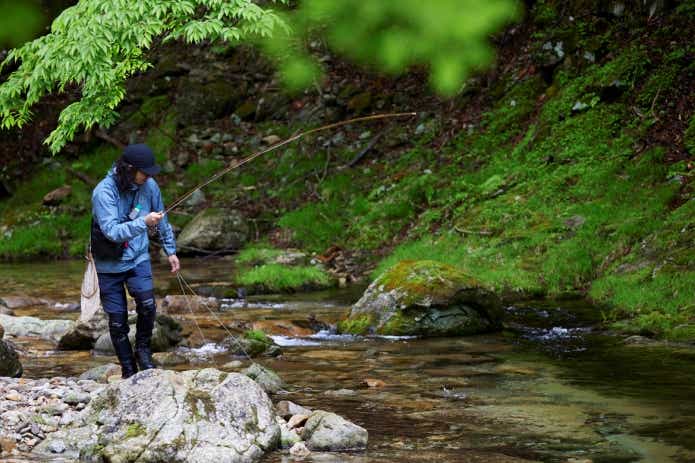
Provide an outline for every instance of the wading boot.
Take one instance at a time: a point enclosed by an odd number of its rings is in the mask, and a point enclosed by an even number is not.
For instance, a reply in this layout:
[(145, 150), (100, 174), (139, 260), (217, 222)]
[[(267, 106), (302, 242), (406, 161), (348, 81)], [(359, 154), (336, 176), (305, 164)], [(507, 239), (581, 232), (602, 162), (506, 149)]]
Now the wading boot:
[(115, 315), (109, 315), (109, 331), (114, 350), (121, 366), (122, 374), (122, 378), (127, 378), (134, 375), (138, 370), (133, 352), (132, 347), (128, 338), (129, 328), (127, 321), (127, 314), (119, 314)]
[(154, 294), (149, 294), (145, 297), (136, 299), (137, 322), (136, 325), (135, 350), (136, 360), (140, 370), (152, 369), (156, 368), (153, 362), (151, 348), (151, 341), (156, 315), (156, 307), (154, 298)]

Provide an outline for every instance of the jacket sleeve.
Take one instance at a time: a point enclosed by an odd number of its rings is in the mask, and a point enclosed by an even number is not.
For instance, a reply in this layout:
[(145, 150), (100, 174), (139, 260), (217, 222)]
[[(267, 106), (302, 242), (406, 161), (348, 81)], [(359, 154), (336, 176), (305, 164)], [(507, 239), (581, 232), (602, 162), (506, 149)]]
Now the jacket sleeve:
[[(158, 225), (160, 241), (165, 252), (169, 256), (176, 254), (176, 244), (172, 228), (168, 221), (166, 213)], [(153, 192), (152, 199), (152, 211), (158, 212), (160, 211), (164, 211), (165, 209), (160, 189), (157, 183), (152, 178), (147, 181), (152, 183)]]
[(120, 243), (128, 241), (141, 234), (146, 232), (147, 228), (144, 217), (140, 217), (134, 220), (119, 223), (119, 219), (118, 206), (119, 198), (116, 193), (105, 188), (97, 188), (94, 192), (92, 197), (93, 215), (99, 226), (106, 237), (111, 241)]

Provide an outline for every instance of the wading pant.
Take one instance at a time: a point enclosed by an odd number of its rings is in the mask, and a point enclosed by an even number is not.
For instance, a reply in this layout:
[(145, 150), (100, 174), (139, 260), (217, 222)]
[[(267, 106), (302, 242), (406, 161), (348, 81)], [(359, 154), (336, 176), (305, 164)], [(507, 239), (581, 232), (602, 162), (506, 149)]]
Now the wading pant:
[(122, 368), (123, 377), (128, 377), (136, 372), (137, 368), (132, 348), (128, 339), (129, 328), (125, 288), (136, 303), (137, 318), (135, 342), (135, 351), (140, 369), (153, 368), (150, 345), (156, 314), (156, 304), (154, 296), (152, 275), (150, 261), (148, 260), (125, 272), (115, 273), (98, 273), (99, 286), (102, 305), (109, 318), (109, 331), (113, 346)]

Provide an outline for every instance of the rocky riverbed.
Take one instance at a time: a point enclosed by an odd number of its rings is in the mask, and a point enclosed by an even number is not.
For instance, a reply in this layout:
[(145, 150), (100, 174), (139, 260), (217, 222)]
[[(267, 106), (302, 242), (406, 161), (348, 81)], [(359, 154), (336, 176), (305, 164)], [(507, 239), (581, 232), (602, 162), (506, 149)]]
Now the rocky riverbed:
[[(511, 304), (504, 309), (504, 331), (461, 337), (424, 337), (380, 335), (376, 323), (364, 335), (336, 334), (335, 324), (346, 319), (366, 288), (320, 293), (251, 297), (244, 301), (220, 298), (218, 291), (226, 291), (227, 263), (210, 260), (205, 267), (184, 261), (189, 281), (204, 298), (193, 311), (175, 308), (176, 298), (158, 298), (182, 328), (183, 345), (157, 355), (164, 369), (147, 379), (170, 391), (183, 416), (203, 419), (211, 410), (203, 379), (210, 375), (212, 387), (225, 387), (224, 379), (245, 377), (257, 384), (271, 401), (276, 423), (266, 426), (270, 434), (279, 429), (278, 445), (261, 451), (263, 463), (287, 463), (310, 451), (307, 461), (381, 463), (430, 461), (515, 463), (537, 461), (652, 462), (681, 463), (695, 460), (690, 444), (695, 414), (690, 398), (695, 394), (691, 351), (647, 342), (641, 338), (624, 339), (595, 331), (594, 308), (582, 301), (539, 301)], [(126, 453), (139, 449), (138, 437), (153, 435), (144, 418), (115, 407), (113, 414), (124, 420), (117, 424), (96, 413), (103, 393), (120, 398), (131, 386), (121, 380), (113, 357), (88, 350), (58, 351), (56, 341), (32, 336), (18, 337), (5, 333), (5, 341), (16, 346), (24, 371), (22, 379), (3, 378), (0, 412), (38, 417), (3, 427), (3, 445), (15, 448), (0, 459), (15, 462), (65, 460), (75, 452), (69, 437), (90, 428), (98, 439), (96, 450), (117, 451), (128, 440)], [(23, 294), (67, 304), (78, 296), (81, 264), (72, 271), (28, 265), (13, 265), (7, 294)], [(321, 423), (339, 426), (340, 418), (368, 431), (367, 448), (359, 451), (323, 451)], [(278, 356), (260, 356), (250, 360), (226, 346), (229, 332), (263, 331), (282, 349)], [(78, 313), (44, 304), (11, 308), (15, 316), (75, 321)], [(75, 418), (68, 424), (42, 430), (43, 413), (59, 420), (66, 414)], [(89, 402), (63, 403), (63, 397), (72, 389), (89, 393)], [(167, 288), (167, 269), (154, 267), (158, 287)], [(49, 400), (65, 413), (53, 415), (41, 410), (43, 400)], [(185, 451), (192, 450), (186, 433), (177, 441)], [(207, 311), (202, 302), (215, 305), (214, 315)], [(416, 306), (403, 315), (423, 313)], [(61, 448), (60, 441), (66, 446), (62, 454), (50, 451)], [(37, 405), (31, 396), (36, 387)], [(51, 394), (50, 388), (66, 390)]]

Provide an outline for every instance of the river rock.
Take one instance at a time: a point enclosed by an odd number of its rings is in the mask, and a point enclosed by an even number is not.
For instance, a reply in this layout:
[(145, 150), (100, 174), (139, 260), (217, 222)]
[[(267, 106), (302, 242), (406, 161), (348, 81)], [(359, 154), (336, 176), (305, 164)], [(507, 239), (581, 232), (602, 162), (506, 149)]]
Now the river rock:
[[(165, 314), (158, 314), (156, 320), (152, 336), (151, 347), (153, 352), (163, 352), (177, 345), (183, 340), (182, 334), (182, 327), (176, 320)], [(99, 336), (94, 345), (94, 351), (100, 354), (113, 355), (114, 352), (109, 333), (107, 330)], [(134, 346), (135, 340), (136, 328), (135, 324), (136, 318), (134, 315), (129, 321), (130, 330), (129, 335), (130, 342)]]
[(57, 319), (51, 320), (45, 320), (34, 317), (25, 316), (21, 317), (0, 314), (0, 324), (4, 327), (6, 335), (16, 337), (36, 337), (57, 342), (69, 331), (74, 328), (75, 322), (68, 320), (61, 320)]
[(208, 208), (197, 214), (183, 230), (177, 239), (177, 246), (179, 254), (189, 254), (194, 253), (198, 250), (209, 251), (233, 250), (238, 249), (246, 242), (249, 231), (247, 222), (238, 211), (218, 208)]
[(90, 369), (82, 373), (79, 377), (80, 380), (86, 380), (95, 381), (101, 383), (107, 383), (110, 376), (117, 375), (121, 375), (121, 369), (119, 365), (114, 363), (109, 363), (97, 366)]
[(163, 298), (161, 305), (161, 309), (162, 313), (173, 314), (190, 313), (190, 311), (198, 312), (200, 311), (207, 312), (208, 309), (218, 311), (220, 307), (220, 301), (214, 297), (206, 297), (195, 295), (191, 296), (179, 295), (168, 295)]
[(26, 296), (3, 296), (0, 300), (0, 305), (4, 305), (11, 310), (21, 308), (42, 305), (46, 305), (50, 302), (46, 300), (41, 298)]
[(54, 206), (59, 204), (69, 196), (72, 192), (72, 187), (69, 185), (64, 185), (48, 193), (44, 196), (42, 201), (43, 205), (50, 206)]
[(273, 393), (280, 391), (283, 387), (284, 383), (280, 377), (273, 371), (256, 363), (254, 363), (244, 370), (241, 373), (251, 378), (263, 388), (266, 392)]
[(270, 338), (259, 331), (253, 331), (254, 335), (250, 336), (246, 334), (241, 336), (229, 336), (221, 341), (220, 345), (226, 349), (231, 353), (235, 355), (240, 355), (252, 357), (256, 357), (261, 355), (270, 357), (274, 357), (281, 354), (281, 348)]
[(53, 433), (33, 450), (39, 458), (50, 456), (52, 443), (60, 439), (66, 447), (62, 457), (82, 460), (195, 462), (237, 463), (258, 461), (264, 453), (277, 447), (280, 439), (280, 430), (269, 398), (259, 385), (245, 376), (237, 373), (225, 373), (215, 369), (209, 369), (178, 372), (157, 369), (140, 372), (128, 379), (109, 385), (95, 395), (73, 426)]
[(62, 336), (58, 342), (58, 349), (65, 350), (88, 350), (94, 347), (95, 343), (103, 333), (108, 331), (108, 316), (102, 309), (95, 311), (92, 317), (87, 320), (78, 319), (73, 328)]
[(368, 288), (360, 300), (353, 305), (347, 319), (340, 322), (338, 328), (341, 333), (363, 334), (370, 333), (389, 335), (443, 336), (468, 335), (499, 329), (503, 312), (499, 298), (473, 278), (450, 265), (430, 260), (416, 261), (401, 261), (379, 276)]
[(288, 418), (294, 415), (311, 415), (311, 410), (307, 408), (287, 400), (284, 400), (277, 403), (275, 407), (277, 414), (284, 418)]
[(306, 457), (312, 453), (306, 446), (303, 442), (298, 442), (291, 446), (289, 451), (291, 455), (298, 458), (302, 458)]
[(306, 423), (303, 430), (302, 437), (306, 442), (307, 447), (312, 450), (325, 450), (329, 451), (344, 450), (359, 450), (367, 448), (368, 434), (367, 430), (351, 422), (336, 414), (329, 412), (320, 410), (316, 410), (311, 414)]
[(23, 368), (18, 355), (13, 345), (8, 341), (0, 339), (0, 376), (19, 377), (23, 374)]

